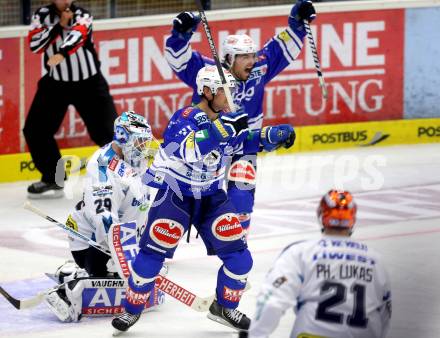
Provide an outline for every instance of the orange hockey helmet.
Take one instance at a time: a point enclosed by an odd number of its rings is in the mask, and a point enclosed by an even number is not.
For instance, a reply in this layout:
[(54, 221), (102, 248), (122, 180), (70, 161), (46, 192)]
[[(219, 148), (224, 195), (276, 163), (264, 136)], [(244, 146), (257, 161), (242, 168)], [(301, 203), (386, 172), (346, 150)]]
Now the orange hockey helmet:
[(347, 191), (333, 189), (323, 196), (317, 210), (317, 215), (320, 222), (322, 231), (326, 228), (339, 228), (352, 229), (356, 220), (357, 207), (353, 199), (353, 196)]

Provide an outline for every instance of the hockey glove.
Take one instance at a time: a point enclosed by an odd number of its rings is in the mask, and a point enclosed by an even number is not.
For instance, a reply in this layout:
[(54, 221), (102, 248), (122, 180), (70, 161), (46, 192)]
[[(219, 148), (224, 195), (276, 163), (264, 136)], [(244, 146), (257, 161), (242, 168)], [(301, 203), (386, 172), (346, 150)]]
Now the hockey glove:
[(188, 40), (197, 29), (197, 27), (201, 20), (199, 15), (197, 15), (191, 12), (182, 12), (173, 19), (173, 32)]
[(248, 117), (246, 113), (240, 112), (233, 112), (227, 114), (221, 113), (219, 117), (213, 121), (213, 126), (214, 134), (217, 139), (222, 142), (228, 141), (232, 137), (237, 137), (248, 130), (248, 122), (247, 124)]
[(293, 30), (302, 38), (304, 37), (306, 33), (304, 27), (303, 20), (307, 20), (310, 24), (316, 17), (316, 12), (311, 0), (298, 0), (293, 7), (289, 16), (288, 21), (289, 27)]
[(262, 146), (264, 150), (268, 151), (272, 151), (277, 149), (281, 146), (287, 149), (294, 145), (296, 135), (294, 129), (291, 125), (285, 124), (280, 125), (264, 127), (261, 131), (260, 137)]

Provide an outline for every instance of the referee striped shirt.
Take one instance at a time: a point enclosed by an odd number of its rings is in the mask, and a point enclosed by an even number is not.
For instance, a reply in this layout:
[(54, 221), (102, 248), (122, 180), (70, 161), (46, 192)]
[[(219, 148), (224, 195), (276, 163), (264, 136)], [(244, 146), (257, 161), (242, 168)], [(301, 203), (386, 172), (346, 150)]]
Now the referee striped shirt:
[[(50, 77), (57, 81), (72, 82), (84, 80), (98, 73), (100, 64), (94, 46), (92, 36), (92, 24), (93, 18), (87, 10), (72, 4), (70, 8), (74, 15), (68, 26), (64, 29), (59, 23), (61, 17), (57, 14), (56, 5), (53, 4), (39, 8), (32, 17), (31, 27), (28, 36), (30, 48), (33, 53), (44, 53), (44, 66)], [(53, 67), (46, 65), (49, 58), (58, 53), (62, 54), (65, 58), (61, 63)]]

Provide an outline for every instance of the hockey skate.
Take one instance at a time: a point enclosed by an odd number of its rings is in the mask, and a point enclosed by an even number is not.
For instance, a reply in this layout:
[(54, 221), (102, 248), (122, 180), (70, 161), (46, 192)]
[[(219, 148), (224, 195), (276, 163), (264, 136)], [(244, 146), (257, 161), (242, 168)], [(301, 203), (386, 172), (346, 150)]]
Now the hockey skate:
[(222, 306), (218, 304), (216, 300), (214, 300), (209, 309), (209, 313), (207, 315), (208, 318), (219, 323), (240, 331), (247, 331), (250, 326), (250, 319), (243, 313), (236, 309), (229, 309)]
[(58, 186), (56, 183), (49, 183), (41, 181), (33, 183), (27, 188), (28, 196), (30, 199), (34, 199), (55, 198), (60, 198), (64, 196), (64, 192), (63, 187)]
[(126, 312), (119, 315), (115, 318), (112, 321), (112, 325), (115, 329), (113, 336), (116, 336), (124, 332), (125, 332), (138, 321), (141, 315), (142, 314), (131, 314), (127, 312)]

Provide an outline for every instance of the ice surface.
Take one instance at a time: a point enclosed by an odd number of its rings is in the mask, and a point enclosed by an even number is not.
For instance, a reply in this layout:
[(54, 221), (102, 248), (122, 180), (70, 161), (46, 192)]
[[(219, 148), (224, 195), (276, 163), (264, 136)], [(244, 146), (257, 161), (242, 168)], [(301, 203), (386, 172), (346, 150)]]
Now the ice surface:
[[(353, 192), (359, 206), (358, 221), (353, 237), (364, 241), (381, 253), (391, 277), (393, 296), (393, 317), (389, 338), (416, 337), (440, 338), (440, 271), (438, 263), (440, 256), (438, 245), (440, 241), (440, 144), (405, 146), (359, 148), (339, 151), (280, 156), (259, 156), (256, 204), (249, 244), (254, 260), (254, 267), (250, 275), (252, 289), (245, 293), (239, 308), (252, 317), (254, 313), (255, 299), (263, 277), (283, 247), (296, 240), (320, 236), (315, 216), (316, 205), (321, 195), (334, 186), (343, 187)], [(44, 277), (44, 272), (52, 272), (69, 257), (66, 235), (54, 225), (22, 208), (26, 195), (27, 182), (0, 184), (0, 284), (17, 297), (30, 296), (50, 286), (51, 282)], [(17, 311), (0, 296), (0, 337), (111, 337), (111, 318), (85, 318), (79, 324), (60, 324), (44, 305), (30, 310)], [(194, 311), (168, 297), (165, 304), (156, 311), (145, 314), (125, 337), (237, 337), (233, 331), (207, 319), (205, 315)], [(169, 277), (199, 295), (206, 296), (214, 292), (216, 275), (220, 262), (216, 257), (207, 257), (201, 240), (193, 238), (189, 244), (182, 242), (170, 264)], [(80, 198), (81, 182), (67, 182), (68, 198), (33, 202), (52, 217), (63, 222), (74, 205)], [(292, 311), (287, 311), (273, 337), (288, 337), (294, 316)]]

